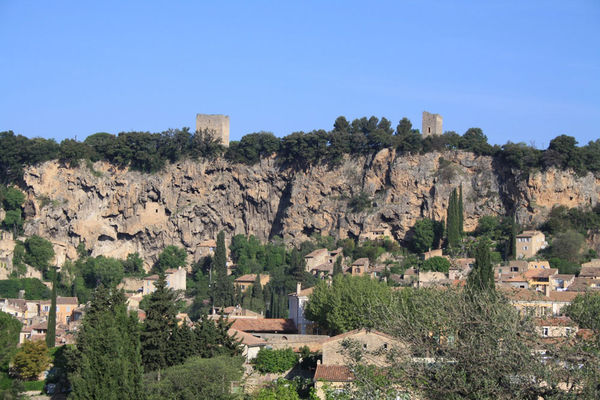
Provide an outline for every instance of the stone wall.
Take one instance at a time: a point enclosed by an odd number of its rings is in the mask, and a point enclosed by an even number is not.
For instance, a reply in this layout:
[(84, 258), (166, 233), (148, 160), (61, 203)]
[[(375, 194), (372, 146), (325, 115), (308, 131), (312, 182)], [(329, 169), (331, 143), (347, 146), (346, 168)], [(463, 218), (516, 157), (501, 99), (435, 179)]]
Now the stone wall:
[(422, 131), (421, 131), (423, 138), (432, 135), (442, 135), (443, 131), (442, 127), (443, 121), (442, 116), (438, 114), (433, 114), (423, 111), (422, 118)]
[(217, 138), (221, 139), (221, 144), (227, 147), (229, 146), (230, 123), (229, 116), (217, 114), (196, 114), (196, 131), (207, 129), (214, 132)]

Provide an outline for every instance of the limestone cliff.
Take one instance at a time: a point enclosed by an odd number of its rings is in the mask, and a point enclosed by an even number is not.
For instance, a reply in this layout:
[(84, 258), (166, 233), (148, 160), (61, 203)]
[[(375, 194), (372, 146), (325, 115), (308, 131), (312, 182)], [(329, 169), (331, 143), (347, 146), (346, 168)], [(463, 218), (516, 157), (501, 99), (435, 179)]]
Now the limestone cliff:
[[(554, 205), (596, 205), (600, 196), (600, 180), (589, 174), (581, 178), (567, 171), (537, 172), (524, 181), (515, 180), (510, 172), (496, 165), (491, 157), (479, 157), (460, 151), (399, 157), (394, 151), (386, 149), (371, 157), (347, 158), (337, 167), (322, 165), (299, 171), (279, 166), (275, 159), (265, 159), (253, 166), (230, 163), (224, 160), (194, 162), (188, 161), (168, 166), (163, 172), (151, 175), (123, 169), (101, 162), (96, 163), (93, 171), (85, 167), (69, 168), (52, 161), (27, 169), (24, 178), (28, 200), (25, 209), (27, 218), (26, 235), (38, 234), (51, 239), (59, 255), (57, 261), (75, 256), (75, 248), (81, 240), (97, 255), (123, 257), (137, 250), (149, 264), (164, 246), (174, 244), (185, 247), (193, 258), (198, 258), (197, 247), (201, 241), (214, 238), (222, 228), (229, 234), (252, 234), (264, 240), (279, 234), (288, 242), (298, 243), (314, 233), (329, 234), (338, 237), (353, 237), (381, 226), (389, 227), (397, 239), (403, 239), (412, 225), (421, 217), (444, 218), (450, 191), (462, 184), (464, 194), (465, 230), (474, 229), (479, 216), (503, 214), (515, 211), (520, 222), (529, 225), (539, 224)], [(357, 213), (348, 210), (348, 200), (363, 191), (373, 198), (373, 207)]]

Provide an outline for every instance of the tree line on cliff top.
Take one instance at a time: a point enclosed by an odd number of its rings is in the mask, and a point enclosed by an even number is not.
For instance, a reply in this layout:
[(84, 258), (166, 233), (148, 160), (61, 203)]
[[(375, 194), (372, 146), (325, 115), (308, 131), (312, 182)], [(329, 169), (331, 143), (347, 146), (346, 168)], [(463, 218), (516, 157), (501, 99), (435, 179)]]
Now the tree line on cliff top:
[(54, 139), (30, 138), (8, 131), (0, 132), (0, 183), (6, 184), (18, 182), (22, 178), (24, 166), (55, 159), (74, 167), (82, 160), (96, 161), (103, 160), (135, 170), (152, 173), (160, 170), (168, 163), (173, 163), (186, 158), (193, 159), (223, 157), (234, 162), (252, 164), (275, 153), (282, 164), (297, 168), (303, 168), (320, 163), (338, 164), (345, 154), (358, 155), (368, 155), (385, 148), (393, 148), (402, 153), (414, 154), (448, 150), (464, 150), (480, 155), (493, 156), (504, 165), (526, 173), (532, 169), (555, 167), (564, 169), (569, 168), (580, 174), (600, 172), (600, 139), (578, 148), (575, 137), (562, 135), (553, 139), (546, 150), (539, 150), (524, 143), (509, 142), (502, 146), (489, 144), (486, 136), (480, 128), (470, 128), (462, 136), (450, 130), (441, 135), (422, 137), (407, 118), (403, 118), (394, 130), (389, 119), (371, 116), (349, 121), (344, 117), (339, 117), (335, 120), (332, 131), (316, 130), (309, 132), (294, 132), (280, 139), (267, 131), (247, 134), (239, 141), (232, 141), (227, 149), (207, 130), (191, 132), (189, 128), (173, 129), (158, 133), (140, 132), (122, 132), (117, 135), (98, 133), (89, 136), (82, 142), (67, 138), (58, 144)]

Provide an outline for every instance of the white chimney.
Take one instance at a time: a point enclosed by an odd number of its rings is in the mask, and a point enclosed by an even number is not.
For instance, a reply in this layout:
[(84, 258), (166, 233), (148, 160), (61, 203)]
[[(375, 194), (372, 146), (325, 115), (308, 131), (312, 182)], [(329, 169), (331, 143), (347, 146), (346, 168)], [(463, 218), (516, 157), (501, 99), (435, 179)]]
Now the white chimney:
[(301, 288), (301, 282), (297, 282), (296, 293), (298, 295), (300, 294)]

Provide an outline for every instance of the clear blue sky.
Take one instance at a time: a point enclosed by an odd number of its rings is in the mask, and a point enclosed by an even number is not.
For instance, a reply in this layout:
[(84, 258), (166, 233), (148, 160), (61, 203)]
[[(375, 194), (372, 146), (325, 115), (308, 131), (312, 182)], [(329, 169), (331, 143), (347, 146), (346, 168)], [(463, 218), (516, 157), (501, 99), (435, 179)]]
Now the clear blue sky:
[(231, 139), (262, 129), (281, 136), (300, 130), (330, 129), (336, 117), (385, 116), (395, 124), (406, 115), (420, 129), (422, 110), (443, 114), (445, 129), (463, 133), (468, 127), (482, 127), (490, 142), (523, 141), (545, 148), (552, 137), (565, 133), (576, 137), (581, 145), (600, 136), (600, 1), (370, 1), (46, 1), (0, 0), (0, 130), (11, 130), (29, 137), (82, 138), (99, 131), (115, 133), (132, 130), (156, 131), (194, 125), (195, 113), (219, 113), (231, 115)]

